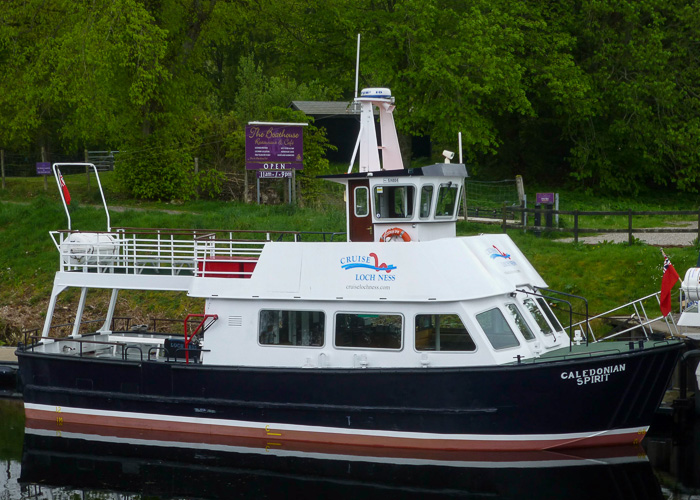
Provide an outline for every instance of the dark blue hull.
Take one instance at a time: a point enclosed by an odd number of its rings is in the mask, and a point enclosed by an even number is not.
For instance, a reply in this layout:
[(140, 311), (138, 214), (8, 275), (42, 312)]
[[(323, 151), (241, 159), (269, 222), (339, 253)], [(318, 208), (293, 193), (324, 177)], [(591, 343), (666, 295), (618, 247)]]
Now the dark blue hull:
[(308, 369), (231, 367), (159, 362), (123, 362), (18, 352), (27, 416), (43, 419), (172, 430), (181, 429), (256, 437), (269, 435), (293, 441), (344, 442), (384, 446), (455, 449), (536, 449), (640, 442), (661, 401), (683, 345), (678, 342), (662, 346), (595, 357), (478, 368), (389, 369)]

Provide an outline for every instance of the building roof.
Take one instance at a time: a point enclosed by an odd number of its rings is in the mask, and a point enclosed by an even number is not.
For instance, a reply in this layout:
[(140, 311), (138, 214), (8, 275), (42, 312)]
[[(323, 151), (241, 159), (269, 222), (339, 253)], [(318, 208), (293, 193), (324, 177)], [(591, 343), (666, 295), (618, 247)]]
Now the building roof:
[(291, 106), (294, 110), (299, 110), (310, 116), (345, 115), (354, 115), (350, 111), (351, 102), (343, 101), (292, 101)]

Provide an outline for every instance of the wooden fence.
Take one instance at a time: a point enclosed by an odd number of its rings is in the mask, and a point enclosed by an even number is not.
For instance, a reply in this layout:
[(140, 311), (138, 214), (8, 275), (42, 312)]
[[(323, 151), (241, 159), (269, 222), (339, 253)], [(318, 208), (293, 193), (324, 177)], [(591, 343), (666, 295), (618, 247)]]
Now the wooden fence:
[[(509, 206), (503, 206), (501, 213), (501, 226), (504, 233), (509, 228), (515, 228), (529, 231), (573, 233), (574, 242), (578, 242), (579, 234), (592, 233), (627, 233), (629, 244), (633, 244), (634, 240), (633, 233), (694, 233), (700, 242), (700, 210), (658, 211), (581, 211), (577, 210), (571, 211), (525, 208)], [(698, 221), (698, 228), (666, 227), (662, 228), (634, 227), (634, 217), (647, 216), (695, 216)], [(612, 216), (627, 217), (627, 229), (600, 228), (580, 228), (579, 219), (586, 216)], [(529, 226), (526, 222), (529, 214), (540, 215), (540, 219), (544, 219), (550, 216), (553, 218), (559, 215), (573, 216), (573, 227), (559, 227), (536, 225)], [(513, 219), (520, 219), (520, 222), (513, 222)], [(511, 213), (511, 220), (506, 216)]]

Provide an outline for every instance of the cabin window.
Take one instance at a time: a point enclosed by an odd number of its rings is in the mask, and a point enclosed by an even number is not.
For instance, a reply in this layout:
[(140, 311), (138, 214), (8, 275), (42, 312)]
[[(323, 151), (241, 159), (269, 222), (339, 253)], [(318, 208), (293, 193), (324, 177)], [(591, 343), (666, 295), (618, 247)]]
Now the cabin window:
[(549, 320), (550, 324), (553, 326), (555, 331), (560, 332), (564, 332), (563, 328), (558, 320), (546, 302), (545, 299), (540, 297), (536, 299), (542, 309)]
[(419, 351), (472, 351), (476, 350), (476, 346), (463, 323), (460, 317), (456, 314), (439, 314), (435, 315), (423, 314), (415, 317), (415, 348)]
[(451, 182), (439, 185), (436, 207), (436, 217), (453, 217), (456, 213), (458, 206), (458, 200), (459, 186)]
[(373, 348), (386, 349), (400, 349), (402, 345), (402, 333), (403, 317), (398, 314), (372, 314), (350, 313), (337, 313), (335, 324), (335, 347)]
[(259, 343), (265, 345), (319, 346), (324, 345), (325, 312), (319, 311), (261, 310), (259, 318)]
[(415, 186), (392, 186), (382, 185), (375, 187), (374, 199), (374, 203), (377, 213), (377, 219), (411, 219), (413, 216), (413, 209), (415, 197)]
[(354, 191), (355, 209), (354, 207), (355, 216), (360, 217), (366, 217), (369, 213), (369, 190), (366, 186), (355, 187)]
[(421, 189), (420, 206), (420, 210), (419, 214), (420, 218), (424, 219), (429, 217), (431, 209), (433, 192), (434, 188), (432, 185), (424, 185)]
[(547, 321), (537, 305), (534, 300), (529, 298), (522, 301), (528, 311), (531, 315), (540, 329), (544, 335), (553, 334), (551, 327)]
[(522, 336), (528, 341), (535, 340), (535, 336), (527, 324), (524, 318), (515, 304), (511, 303), (505, 305), (506, 309), (510, 314)]
[(519, 341), (510, 327), (500, 309), (496, 308), (476, 315), (477, 320), (487, 337), (492, 346), (497, 350), (519, 346)]

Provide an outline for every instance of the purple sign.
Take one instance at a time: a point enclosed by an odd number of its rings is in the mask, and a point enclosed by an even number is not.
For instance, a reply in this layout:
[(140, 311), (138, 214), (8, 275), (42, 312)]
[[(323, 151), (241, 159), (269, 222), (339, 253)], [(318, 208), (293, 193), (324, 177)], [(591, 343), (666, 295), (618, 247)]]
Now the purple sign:
[(554, 193), (537, 193), (536, 196), (536, 204), (553, 204), (554, 202)]
[(246, 170), (279, 170), (292, 169), (299, 170), (303, 169), (303, 135), (302, 126), (278, 125), (247, 125), (246, 130)]
[(51, 175), (51, 163), (49, 162), (37, 162), (36, 165), (36, 169), (37, 175)]
[(258, 179), (287, 178), (292, 178), (293, 170), (259, 170), (256, 172), (256, 176)]

